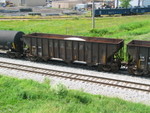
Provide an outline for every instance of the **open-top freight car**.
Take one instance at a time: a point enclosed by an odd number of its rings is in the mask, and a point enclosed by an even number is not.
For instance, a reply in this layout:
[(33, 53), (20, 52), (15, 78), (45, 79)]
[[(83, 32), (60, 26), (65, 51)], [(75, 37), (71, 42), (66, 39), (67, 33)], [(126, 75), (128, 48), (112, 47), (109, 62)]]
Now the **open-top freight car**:
[(150, 72), (150, 41), (132, 40), (134, 41), (129, 42), (127, 46), (128, 58), (128, 71), (130, 74), (139, 75), (148, 75)]
[(23, 35), (23, 40), (25, 43), (29, 48), (29, 52), (27, 56), (32, 60), (37, 60), (41, 59), (47, 61), (47, 60), (51, 60), (55, 58), (63, 60), (68, 63), (71, 63), (75, 61), (81, 61), (86, 63), (91, 66), (93, 65), (97, 65), (98, 66), (98, 70), (108, 71), (112, 71), (114, 72), (118, 71), (121, 64), (121, 51), (124, 45), (124, 40), (120, 39), (101, 38), (91, 37), (76, 36), (64, 35), (50, 34), (36, 33), (32, 33), (34, 34)]
[(44, 61), (56, 59), (63, 60), (68, 63), (72, 63), (76, 61), (80, 62), (84, 62), (91, 66), (96, 65), (98, 66), (98, 70), (103, 71), (111, 71), (115, 72), (118, 71), (120, 66), (125, 66), (128, 68), (128, 72), (131, 74), (138, 75), (149, 75), (150, 73), (150, 41), (134, 40), (128, 43), (127, 46), (128, 62), (126, 63), (121, 63), (121, 62), (125, 56), (123, 54), (124, 40), (120, 39), (101, 38), (93, 37), (74, 36), (68, 35), (46, 34), (40, 33), (36, 33), (24, 35), (24, 33), (19, 31), (5, 31), (1, 30), (0, 33), (0, 50), (7, 52), (7, 55), (12, 58), (28, 57), (31, 60), (37, 61), (38, 60), (46, 60)]

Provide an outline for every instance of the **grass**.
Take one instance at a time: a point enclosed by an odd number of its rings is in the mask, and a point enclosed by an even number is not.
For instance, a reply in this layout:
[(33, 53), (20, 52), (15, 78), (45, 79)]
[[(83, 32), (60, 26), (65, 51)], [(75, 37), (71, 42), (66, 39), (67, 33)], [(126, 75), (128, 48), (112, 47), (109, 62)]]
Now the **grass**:
[[(12, 112), (17, 113), (59, 113), (150, 113), (150, 107), (145, 105), (140, 104), (136, 104), (129, 102), (124, 101), (117, 98), (109, 98), (102, 96), (97, 95), (97, 96), (92, 95), (88, 94), (78, 91), (68, 90), (63, 85), (58, 85), (56, 89), (49, 87), (49, 80), (42, 84), (37, 83), (30, 80), (17, 80), (17, 79), (0, 76), (0, 112), (4, 113), (8, 113)], [(150, 32), (150, 15), (143, 15), (139, 16), (114, 17), (100, 18), (96, 18), (96, 28), (91, 30), (91, 19), (88, 18), (72, 17), (72, 19), (62, 19), (32, 20), (8, 20), (0, 21), (0, 30), (13, 30), (22, 31), (26, 33), (39, 32), (45, 33), (64, 34), (74, 35), (91, 36), (125, 39), (125, 43), (127, 43), (131, 40), (136, 39), (145, 40), (149, 40)], [(33, 18), (38, 18), (37, 16)]]
[(122, 99), (114, 98), (108, 98), (104, 96), (87, 94), (80, 91), (68, 90), (65, 86), (61, 85), (60, 84), (54, 87), (49, 86), (50, 81), (46, 79), (44, 83), (38, 83), (34, 81), (30, 80), (19, 80), (15, 78), (6, 77), (0, 75), (0, 112), (3, 113), (55, 113), (149, 113), (150, 111), (150, 106), (143, 105), (141, 104), (137, 104), (121, 100)]
[(116, 17), (110, 17), (100, 18), (96, 18), (96, 27), (95, 29), (91, 29), (91, 19), (88, 18), (72, 17), (72, 19), (57, 19), (37, 20), (16, 20), (4, 21), (0, 21), (0, 30), (18, 30), (26, 32), (24, 33), (40, 32), (45, 33), (64, 34), (73, 35), (92, 36), (103, 37), (114, 38), (118, 38), (125, 39), (125, 43), (127, 43), (133, 39), (145, 40), (149, 40), (150, 30), (150, 15), (142, 15), (138, 16), (134, 16)]

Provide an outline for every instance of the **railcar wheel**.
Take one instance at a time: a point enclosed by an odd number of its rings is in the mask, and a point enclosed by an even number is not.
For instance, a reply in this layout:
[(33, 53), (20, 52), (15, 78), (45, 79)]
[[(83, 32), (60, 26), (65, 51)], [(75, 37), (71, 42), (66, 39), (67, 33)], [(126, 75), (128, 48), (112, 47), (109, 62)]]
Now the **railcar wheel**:
[(109, 65), (103, 65), (102, 67), (103, 71), (110, 72), (111, 70), (111, 66)]
[(117, 72), (119, 69), (119, 65), (116, 63), (112, 63), (111, 66), (111, 71), (113, 72)]
[(16, 58), (21, 58), (22, 57), (20, 53), (15, 53)]
[(15, 56), (8, 54), (6, 55), (10, 58), (15, 58)]
[(14, 52), (9, 52), (8, 50), (7, 55), (9, 58), (19, 58), (19, 54), (18, 54)]
[(38, 58), (36, 57), (31, 56), (27, 58), (29, 59), (29, 60), (34, 62), (38, 60)]
[(134, 72), (134, 75), (138, 76), (142, 76), (144, 73), (144, 71), (142, 70), (137, 69), (137, 70), (132, 71)]
[(127, 70), (129, 74), (134, 74), (133, 70), (134, 69), (130, 67), (129, 66)]
[(43, 57), (43, 59), (42, 57), (43, 61), (47, 62), (49, 59), (48, 57)]
[(144, 70), (144, 74), (145, 76), (149, 76), (150, 74), (150, 73), (147, 69), (145, 72)]
[(41, 58), (37, 58), (37, 62), (42, 62), (45, 61)]
[(147, 71), (140, 69), (134, 68), (137, 66), (133, 65), (129, 65), (131, 66), (128, 66), (128, 70), (129, 74), (136, 75), (137, 76), (141, 76), (149, 73), (147, 72), (149, 71)]
[(100, 64), (98, 66), (98, 71), (103, 71), (103, 66), (104, 65)]

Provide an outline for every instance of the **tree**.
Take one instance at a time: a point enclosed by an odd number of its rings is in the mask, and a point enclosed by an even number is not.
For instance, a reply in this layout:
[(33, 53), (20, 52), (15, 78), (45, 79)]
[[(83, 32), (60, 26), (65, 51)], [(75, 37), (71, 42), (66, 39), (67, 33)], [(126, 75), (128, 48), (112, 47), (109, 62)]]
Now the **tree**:
[(128, 8), (130, 6), (130, 2), (133, 0), (120, 0), (121, 4), (121, 7)]

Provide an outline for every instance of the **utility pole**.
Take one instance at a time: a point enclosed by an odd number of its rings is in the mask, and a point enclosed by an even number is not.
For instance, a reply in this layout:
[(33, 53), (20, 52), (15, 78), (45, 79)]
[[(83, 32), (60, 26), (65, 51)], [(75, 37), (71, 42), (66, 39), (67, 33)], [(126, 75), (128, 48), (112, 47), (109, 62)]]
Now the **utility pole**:
[(140, 2), (142, 1), (138, 0), (138, 6), (140, 6)]
[(92, 2), (92, 29), (96, 28), (95, 27), (95, 7), (94, 0)]
[(116, 5), (118, 9), (119, 5), (119, 0), (117, 0), (117, 5)]

